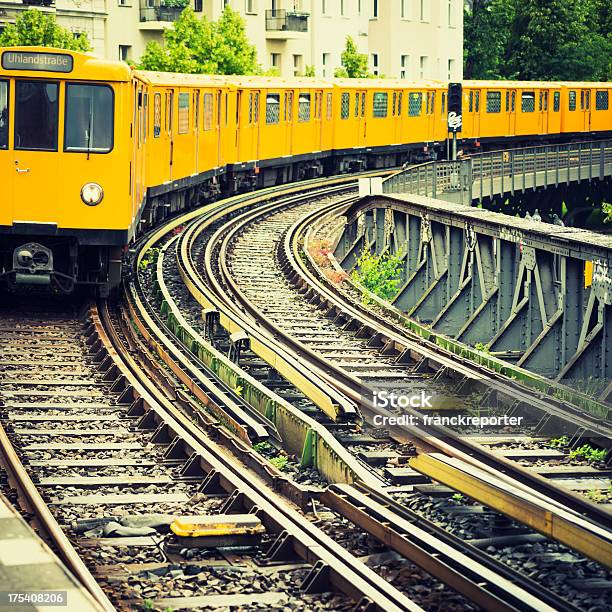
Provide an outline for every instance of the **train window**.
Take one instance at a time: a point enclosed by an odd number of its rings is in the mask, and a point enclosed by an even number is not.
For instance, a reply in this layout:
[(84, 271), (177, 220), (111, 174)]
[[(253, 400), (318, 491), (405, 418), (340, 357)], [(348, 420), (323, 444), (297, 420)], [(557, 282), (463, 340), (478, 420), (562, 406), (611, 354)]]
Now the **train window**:
[(225, 116), (225, 126), (227, 129), (228, 125), (229, 117), (228, 98), (228, 94), (226, 92), (224, 95)]
[(293, 99), (294, 95), (292, 90), (288, 92), (287, 105), (287, 120), (290, 122), (294, 121), (293, 120)]
[(179, 93), (178, 104), (178, 134), (185, 134), (189, 132), (189, 93)]
[(321, 120), (322, 118), (323, 95), (324, 94), (320, 91), (315, 93), (315, 115), (316, 119)]
[(474, 109), (475, 113), (479, 113), (480, 101), (480, 92), (478, 89), (475, 93), (475, 107)]
[(473, 112), (473, 101), (474, 93), (475, 92), (471, 91), (469, 93), (469, 112)]
[[(595, 97), (596, 99), (596, 110), (608, 110), (609, 106), (609, 94), (608, 90), (598, 90)], [(2, 107), (2, 101), (1, 88), (0, 90), (0, 110)], [(1, 134), (0, 136), (0, 147), (1, 145)], [(1, 128), (1, 122), (0, 124), (0, 130)], [(1, 87), (1, 82), (0, 86)]]
[(361, 96), (361, 116), (362, 118), (365, 117), (366, 101), (366, 94), (364, 91)]
[(8, 149), (8, 134), (9, 108), (8, 104), (9, 90), (7, 81), (0, 81), (0, 149)]
[(575, 111), (576, 109), (576, 99), (577, 101), (576, 91), (572, 90), (570, 92), (569, 90), (568, 106), (568, 110), (571, 111)]
[(541, 90), (539, 93), (539, 111), (542, 111), (543, 105), (543, 93)]
[(253, 93), (249, 93), (249, 123), (250, 125), (253, 121)]
[(512, 91), (511, 98), (511, 112), (515, 112), (516, 106), (516, 92), (514, 91)]
[(360, 101), (360, 96), (359, 92), (356, 92), (355, 95), (354, 113), (354, 117), (357, 118), (359, 117)]
[(435, 111), (435, 91), (431, 93), (431, 113), (433, 114)]
[(531, 91), (532, 92), (522, 92), (521, 107), (522, 112), (526, 113), (535, 112), (535, 92)]
[(510, 92), (508, 91), (506, 91), (505, 98), (505, 111), (508, 112), (509, 112), (510, 106)]
[(544, 93), (544, 111), (548, 111), (548, 107), (549, 93), (550, 92), (546, 91)]
[(213, 118), (213, 97), (212, 93), (205, 93), (203, 100), (203, 130), (208, 131), (212, 130)]
[(403, 92), (399, 92), (398, 95), (398, 102), (397, 115), (401, 117), (402, 112)]
[(196, 132), (199, 128), (199, 121), (200, 99), (200, 91), (196, 91), (194, 94), (194, 104), (193, 102), (194, 110), (194, 129)]
[(327, 108), (326, 117), (327, 121), (331, 121), (333, 116), (332, 114), (333, 110), (333, 95), (331, 92), (327, 93)]
[(501, 113), (501, 91), (487, 91), (486, 98), (486, 113)]
[(586, 90), (585, 93), (585, 108), (586, 110), (590, 110), (590, 90)]
[(388, 114), (388, 93), (384, 92), (375, 92), (373, 100), (373, 118), (386, 118)]
[(559, 91), (555, 91), (553, 95), (553, 111), (555, 112), (559, 112), (560, 110), (560, 93)]
[(446, 106), (446, 94), (444, 91), (442, 94), (441, 113), (443, 115), (445, 114)]
[(259, 121), (259, 104), (260, 94), (259, 92), (255, 92), (253, 102), (253, 123), (258, 125)]
[(161, 94), (157, 93), (154, 96), (154, 107), (153, 111), (154, 115), (153, 119), (154, 127), (154, 138), (158, 138), (161, 133)]
[(396, 116), (397, 108), (397, 92), (394, 91), (393, 93), (392, 110), (392, 116)]
[(311, 111), (311, 93), (299, 93), (299, 99), (298, 118), (299, 122), (306, 122), (310, 121)]
[(166, 104), (167, 108), (166, 109), (167, 129), (169, 134), (172, 134), (173, 130), (174, 103), (174, 94), (175, 93), (171, 92), (166, 94)]
[(280, 94), (268, 94), (266, 100), (266, 124), (278, 124), (280, 120)]
[(413, 117), (417, 117), (421, 115), (422, 105), (422, 92), (409, 92), (408, 108), (408, 112), (409, 116)]
[(56, 151), (58, 134), (58, 84), (41, 81), (16, 81), (15, 121), (15, 149), (40, 150)]

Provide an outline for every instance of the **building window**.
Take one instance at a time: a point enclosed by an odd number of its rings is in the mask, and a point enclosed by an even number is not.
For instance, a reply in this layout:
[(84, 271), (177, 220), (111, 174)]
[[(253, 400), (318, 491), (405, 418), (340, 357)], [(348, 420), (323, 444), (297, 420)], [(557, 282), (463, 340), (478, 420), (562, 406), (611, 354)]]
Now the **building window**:
[(203, 0), (194, 0), (194, 12), (202, 12), (203, 10)]
[(375, 92), (373, 99), (373, 118), (386, 118), (388, 113), (388, 93), (384, 92)]
[(488, 91), (486, 95), (486, 113), (501, 113), (501, 91)]
[[(596, 93), (596, 110), (608, 110), (609, 106), (609, 92), (606, 90), (597, 90)], [(555, 95), (559, 94), (555, 91)]]
[(526, 113), (535, 112), (535, 92), (531, 91), (531, 92), (522, 92), (521, 106), (522, 112)]
[(326, 15), (327, 13), (327, 1), (325, 0), (321, 0), (321, 11), (323, 15)]
[(118, 6), (127, 7), (131, 6), (131, 1), (129, 0), (118, 0)]
[(426, 78), (427, 74), (428, 62), (428, 57), (426, 56), (421, 56), (420, 59), (420, 77), (421, 79)]
[(409, 56), (407, 55), (401, 55), (400, 64), (401, 64), (400, 77), (400, 78), (404, 79), (408, 78), (408, 70), (407, 70), (409, 63)]
[[(257, 10), (257, 4), (256, 0), (245, 0), (245, 12), (248, 14), (256, 14)], [(201, 4), (201, 0), (199, 0), (200, 2)]]
[(374, 19), (378, 18), (378, 0), (372, 0), (372, 16)]
[(379, 73), (378, 69), (379, 59), (378, 53), (372, 53), (371, 56), (372, 67), (373, 69), (372, 71), (374, 75), (378, 75)]
[(421, 115), (422, 105), (422, 100), (423, 94), (420, 92), (410, 92), (409, 97), (408, 104), (409, 116), (413, 117), (417, 117)]
[(424, 22), (429, 20), (428, 8), (429, 2), (432, 0), (420, 0), (420, 22)]
[(340, 0), (340, 15), (343, 16), (345, 15), (345, 0)]
[(310, 121), (311, 111), (311, 93), (299, 93), (299, 101), (298, 118), (299, 122), (306, 122)]
[(408, 13), (410, 0), (400, 0), (400, 13), (401, 19), (409, 19), (409, 15)]
[(447, 13), (448, 25), (449, 29), (453, 27), (453, 12), (452, 1), (454, 0), (448, 0)]
[(118, 50), (119, 48), (119, 60), (122, 61), (126, 61), (129, 59), (131, 46), (129, 45), (119, 45)]
[(322, 76), (325, 77), (327, 76), (327, 69), (330, 64), (331, 59), (330, 61), (331, 56), (330, 53), (323, 53), (322, 56), (322, 64), (323, 68), (322, 72)]
[(302, 62), (303, 56), (301, 55), (293, 55), (294, 76), (299, 76), (302, 72)]
[(455, 71), (455, 60), (453, 59), (448, 59), (447, 66), (447, 78), (449, 81), (453, 80)]
[(280, 94), (268, 93), (266, 100), (266, 124), (278, 124), (280, 119)]
[(280, 73), (281, 65), (281, 54), (279, 53), (271, 53), (270, 56), (270, 61), (271, 67), (277, 69)]

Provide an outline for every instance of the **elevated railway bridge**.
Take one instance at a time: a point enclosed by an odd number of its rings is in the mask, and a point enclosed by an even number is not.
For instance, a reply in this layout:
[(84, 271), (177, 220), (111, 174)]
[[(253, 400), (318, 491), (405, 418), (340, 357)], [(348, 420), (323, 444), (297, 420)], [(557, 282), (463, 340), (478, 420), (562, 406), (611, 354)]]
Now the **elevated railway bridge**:
[(590, 384), (591, 394), (603, 401), (612, 398), (612, 235), (493, 212), (474, 206), (507, 200), (514, 195), (532, 198), (532, 205), (547, 202), (547, 190), (597, 187), (609, 200), (612, 169), (612, 142), (604, 141), (486, 153), (454, 162), (435, 162), (403, 170), (378, 185), (365, 186), (365, 195), (346, 210), (346, 225), (336, 244), (335, 255), (346, 271), (354, 268), (363, 250), (398, 255), (402, 260), (400, 285), (392, 304), (422, 335), (437, 335), (457, 352), (479, 347), (481, 356), (497, 369), (509, 363), (512, 376), (520, 378), (534, 374), (585, 389)]

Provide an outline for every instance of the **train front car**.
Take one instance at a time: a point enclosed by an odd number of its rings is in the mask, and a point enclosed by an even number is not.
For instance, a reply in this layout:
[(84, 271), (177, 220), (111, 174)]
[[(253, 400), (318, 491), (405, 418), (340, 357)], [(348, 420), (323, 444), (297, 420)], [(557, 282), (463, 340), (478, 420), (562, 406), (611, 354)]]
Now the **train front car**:
[(132, 237), (139, 206), (132, 188), (130, 123), (132, 119), (131, 69), (125, 64), (100, 60), (89, 55), (47, 48), (0, 48), (0, 279), (12, 286), (44, 285), (57, 292), (71, 293), (78, 285), (93, 287), (102, 296), (119, 281), (122, 250)]

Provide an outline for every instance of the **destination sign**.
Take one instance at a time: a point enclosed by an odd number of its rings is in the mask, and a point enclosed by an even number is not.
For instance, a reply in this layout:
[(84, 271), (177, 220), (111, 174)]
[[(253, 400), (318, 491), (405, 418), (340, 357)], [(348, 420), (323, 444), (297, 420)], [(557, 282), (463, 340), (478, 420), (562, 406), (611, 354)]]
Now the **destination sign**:
[(6, 70), (23, 70), (68, 73), (73, 70), (73, 57), (67, 54), (51, 53), (26, 52), (20, 51), (5, 51), (2, 55), (2, 68)]

